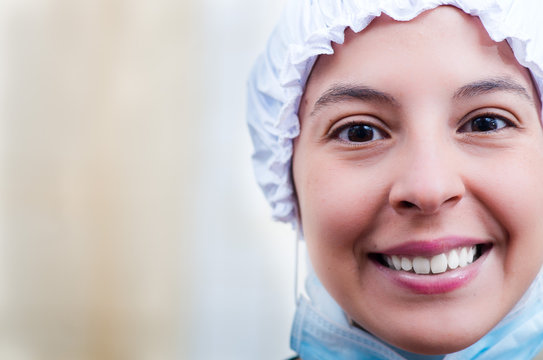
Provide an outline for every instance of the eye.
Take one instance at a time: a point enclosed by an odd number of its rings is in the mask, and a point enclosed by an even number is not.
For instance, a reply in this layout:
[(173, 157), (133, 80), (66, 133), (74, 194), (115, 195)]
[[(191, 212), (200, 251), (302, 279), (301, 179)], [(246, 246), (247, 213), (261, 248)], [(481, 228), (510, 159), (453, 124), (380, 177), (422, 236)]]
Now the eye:
[(490, 132), (499, 130), (506, 127), (513, 126), (511, 122), (501, 117), (495, 115), (489, 114), (480, 115), (470, 120), (460, 127), (458, 131), (461, 132)]
[(343, 141), (347, 142), (356, 143), (361, 143), (384, 139), (385, 137), (384, 133), (376, 127), (368, 124), (360, 123), (354, 123), (352, 124), (347, 124), (337, 129), (332, 135), (338, 138)]

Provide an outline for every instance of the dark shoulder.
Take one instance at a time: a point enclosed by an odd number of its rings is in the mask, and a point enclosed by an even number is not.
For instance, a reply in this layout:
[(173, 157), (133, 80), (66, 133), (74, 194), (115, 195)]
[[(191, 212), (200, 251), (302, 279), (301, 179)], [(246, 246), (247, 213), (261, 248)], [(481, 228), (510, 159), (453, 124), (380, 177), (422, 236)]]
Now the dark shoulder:
[(286, 360), (303, 360), (298, 356), (293, 357)]

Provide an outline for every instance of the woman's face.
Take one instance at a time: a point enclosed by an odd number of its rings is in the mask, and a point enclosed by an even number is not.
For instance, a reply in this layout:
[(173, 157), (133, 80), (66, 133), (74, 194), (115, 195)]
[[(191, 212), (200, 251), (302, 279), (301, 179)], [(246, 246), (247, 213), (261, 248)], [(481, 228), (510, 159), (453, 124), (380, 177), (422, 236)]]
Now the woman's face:
[(313, 266), (324, 286), (352, 319), (366, 330), (394, 345), (413, 352), (432, 354), (455, 352), (474, 343), (506, 315), (529, 287), (543, 262), (543, 139), (539, 112), (540, 104), (528, 71), (518, 64), (506, 43), (493, 43), (477, 19), (451, 7), (441, 7), (425, 13), (410, 22), (396, 22), (384, 16), (377, 19), (359, 35), (347, 30), (345, 44), (334, 46), (335, 53), (318, 59), (308, 82), (300, 107), (301, 134), (295, 142), (293, 171), (305, 237)]

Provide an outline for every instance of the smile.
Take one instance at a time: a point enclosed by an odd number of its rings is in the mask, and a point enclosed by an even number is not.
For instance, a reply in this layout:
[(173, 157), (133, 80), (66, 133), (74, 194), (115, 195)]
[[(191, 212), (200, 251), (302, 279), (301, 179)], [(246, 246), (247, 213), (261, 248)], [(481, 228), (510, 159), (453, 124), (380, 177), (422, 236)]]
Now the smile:
[(492, 241), (481, 239), (458, 237), (448, 237), (425, 241), (413, 241), (401, 244), (378, 253), (370, 253), (369, 256), (377, 266), (380, 273), (398, 285), (412, 292), (420, 294), (435, 294), (446, 293), (467, 285), (470, 281), (476, 277), (493, 247)]
[(379, 262), (391, 269), (419, 274), (439, 274), (459, 268), (465, 267), (477, 260), (481, 256), (483, 249), (483, 245), (474, 245), (470, 246), (465, 246), (461, 247), (429, 257), (425, 256), (412, 256), (390, 255), (380, 255)]

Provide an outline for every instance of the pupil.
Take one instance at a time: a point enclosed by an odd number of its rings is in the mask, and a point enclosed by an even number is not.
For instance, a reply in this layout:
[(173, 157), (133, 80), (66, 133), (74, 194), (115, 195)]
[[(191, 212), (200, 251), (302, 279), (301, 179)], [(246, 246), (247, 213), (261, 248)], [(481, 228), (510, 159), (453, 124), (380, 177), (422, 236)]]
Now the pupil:
[(473, 128), (474, 130), (483, 132), (495, 130), (497, 129), (497, 124), (495, 119), (487, 117), (481, 117), (483, 118), (478, 118), (474, 120), (473, 124)]
[(373, 128), (367, 125), (355, 125), (351, 127), (350, 127), (348, 131), (348, 137), (349, 141), (358, 142), (370, 141), (373, 137)]

